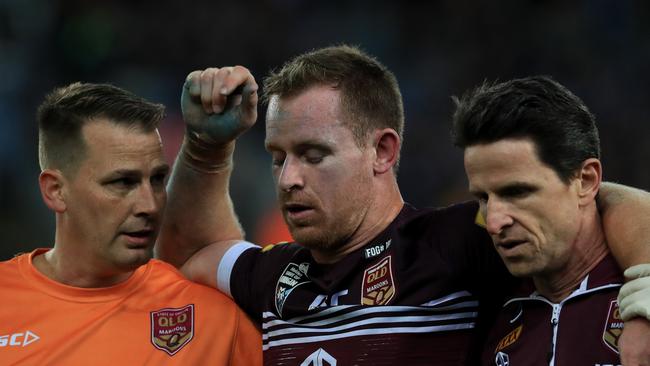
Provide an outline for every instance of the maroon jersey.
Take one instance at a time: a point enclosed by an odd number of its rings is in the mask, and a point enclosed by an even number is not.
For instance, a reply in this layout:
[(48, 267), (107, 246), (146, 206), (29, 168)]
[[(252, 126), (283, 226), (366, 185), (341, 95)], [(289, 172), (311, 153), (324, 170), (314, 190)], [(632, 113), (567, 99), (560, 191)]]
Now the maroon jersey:
[(477, 364), (478, 346), (484, 319), (493, 319), (503, 301), (501, 290), (507, 290), (511, 280), (500, 261), (485, 230), (474, 223), (478, 207), (476, 203), (466, 203), (445, 208), (420, 210), (406, 206), (395, 220), (379, 235), (364, 246), (335, 264), (325, 265), (316, 263), (307, 249), (298, 244), (282, 244), (262, 249), (247, 243), (240, 243), (228, 251), (219, 266), (218, 280), (220, 288), (231, 296), (262, 327), (265, 365), (450, 365)]
[(621, 273), (612, 257), (608, 256), (598, 264), (571, 295), (559, 303), (553, 303), (535, 292), (532, 282), (527, 282), (517, 291), (518, 295), (506, 301), (489, 336), (482, 358), (482, 365), (514, 366), (523, 365), (540, 365), (569, 366), (574, 365), (605, 366), (620, 365), (618, 346), (618, 340), (623, 328), (623, 321), (620, 317), (617, 300), (618, 291), (623, 280)]

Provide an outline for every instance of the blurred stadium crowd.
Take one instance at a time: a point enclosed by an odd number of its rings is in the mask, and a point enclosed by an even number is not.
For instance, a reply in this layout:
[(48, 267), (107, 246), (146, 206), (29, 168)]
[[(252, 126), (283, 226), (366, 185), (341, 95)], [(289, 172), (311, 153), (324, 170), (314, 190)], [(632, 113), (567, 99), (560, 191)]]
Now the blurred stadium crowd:
[[(397, 76), (404, 97), (407, 122), (399, 178), (405, 200), (418, 206), (441, 205), (468, 198), (460, 151), (451, 144), (449, 136), (450, 117), (454, 107), (450, 97), (486, 80), (501, 80), (535, 74), (550, 74), (583, 99), (598, 119), (606, 179), (650, 190), (650, 119), (650, 3), (640, 0), (539, 1), (481, 1), (459, 0), (431, 1), (352, 1), (334, 0), (325, 2), (290, 0), (238, 1), (100, 1), (0, 0), (0, 228), (3, 244), (0, 248), (0, 259), (7, 259), (19, 252), (52, 245), (55, 218), (41, 201), (38, 188), (37, 129), (34, 120), (35, 110), (45, 94), (54, 87), (77, 81), (109, 82), (168, 106), (168, 114), (161, 131), (170, 163), (181, 141), (183, 129), (179, 106), (180, 87), (189, 71), (210, 66), (241, 64), (251, 69), (259, 81), (270, 71), (298, 53), (331, 44), (346, 43), (358, 45), (385, 63)], [(282, 228), (275, 209), (269, 158), (264, 151), (264, 107), (260, 107), (260, 122), (237, 144), (236, 165), (231, 190), (236, 207), (248, 236), (259, 242), (276, 240), (269, 228)]]

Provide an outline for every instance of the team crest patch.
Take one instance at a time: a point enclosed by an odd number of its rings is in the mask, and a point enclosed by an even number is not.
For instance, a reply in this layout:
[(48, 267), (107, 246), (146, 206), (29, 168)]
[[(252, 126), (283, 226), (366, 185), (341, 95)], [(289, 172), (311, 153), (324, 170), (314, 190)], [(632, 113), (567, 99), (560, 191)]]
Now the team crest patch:
[(391, 260), (392, 260), (390, 255), (384, 258), (378, 263), (366, 269), (364, 273), (361, 290), (361, 303), (364, 305), (384, 305), (390, 302), (393, 298), (395, 294), (395, 289), (392, 270)]
[(167, 308), (151, 312), (151, 341), (154, 346), (172, 356), (192, 340), (194, 333), (194, 305), (190, 304), (180, 308)]
[(309, 263), (303, 263), (299, 264), (293, 263), (289, 263), (278, 280), (276, 287), (276, 292), (275, 299), (278, 315), (282, 316), (282, 310), (285, 302), (290, 293), (297, 287), (310, 281), (307, 274), (309, 267)]
[(506, 335), (498, 344), (495, 350), (495, 354), (512, 344), (516, 342), (521, 334), (522, 330), (522, 325), (519, 325), (519, 326)]
[(623, 330), (624, 323), (622, 319), (621, 319), (619, 307), (617, 300), (611, 301), (603, 333), (603, 340), (606, 346), (616, 353), (619, 353), (618, 345), (618, 341), (621, 334)]

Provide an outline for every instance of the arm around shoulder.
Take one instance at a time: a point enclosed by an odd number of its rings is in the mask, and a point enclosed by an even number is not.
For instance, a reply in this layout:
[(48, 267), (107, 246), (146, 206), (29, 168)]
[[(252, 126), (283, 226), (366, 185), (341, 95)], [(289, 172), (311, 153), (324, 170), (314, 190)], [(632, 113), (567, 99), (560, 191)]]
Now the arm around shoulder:
[(650, 240), (650, 193), (634, 188), (612, 183), (603, 183), (598, 201), (601, 212), (606, 239), (612, 253), (622, 268), (627, 268), (624, 275), (629, 282), (624, 285), (619, 294), (620, 315), (625, 322), (625, 326), (619, 340), (619, 345), (622, 363), (628, 366), (650, 365), (650, 316), (650, 296), (650, 275)]
[(613, 255), (623, 269), (642, 263), (650, 263), (650, 193), (642, 190), (614, 183), (603, 183), (599, 195), (598, 203), (600, 208), (607, 242)]

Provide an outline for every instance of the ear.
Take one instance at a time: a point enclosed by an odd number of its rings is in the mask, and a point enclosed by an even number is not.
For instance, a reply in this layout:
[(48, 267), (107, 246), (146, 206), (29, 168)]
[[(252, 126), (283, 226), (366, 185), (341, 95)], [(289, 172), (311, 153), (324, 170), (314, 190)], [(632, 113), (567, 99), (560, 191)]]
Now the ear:
[(584, 206), (594, 201), (599, 190), (602, 179), (602, 167), (600, 161), (595, 158), (591, 158), (584, 161), (577, 177), (579, 185), (579, 201), (580, 205)]
[(387, 128), (375, 131), (374, 144), (376, 152), (376, 157), (373, 166), (374, 174), (383, 174), (390, 170), (397, 164), (400, 150), (401, 143), (400, 138), (396, 131), (390, 128)]
[(44, 169), (39, 176), (39, 184), (42, 197), (47, 207), (56, 212), (57, 213), (62, 213), (66, 210), (66, 206), (63, 191), (65, 180), (60, 170)]

